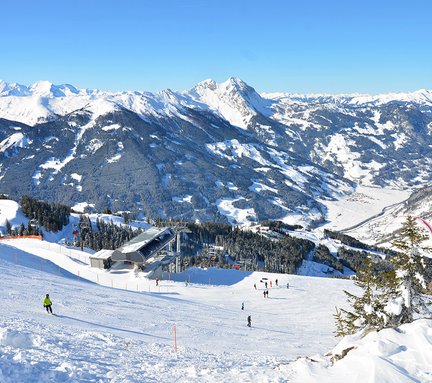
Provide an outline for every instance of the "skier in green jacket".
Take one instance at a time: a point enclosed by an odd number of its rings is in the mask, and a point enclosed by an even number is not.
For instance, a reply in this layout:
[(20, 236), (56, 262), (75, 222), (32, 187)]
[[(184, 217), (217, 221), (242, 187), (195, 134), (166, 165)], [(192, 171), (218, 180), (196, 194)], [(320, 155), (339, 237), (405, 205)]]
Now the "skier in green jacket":
[(47, 312), (53, 314), (52, 309), (52, 303), (49, 297), (49, 293), (48, 295), (47, 293), (43, 301), (43, 306), (46, 308)]

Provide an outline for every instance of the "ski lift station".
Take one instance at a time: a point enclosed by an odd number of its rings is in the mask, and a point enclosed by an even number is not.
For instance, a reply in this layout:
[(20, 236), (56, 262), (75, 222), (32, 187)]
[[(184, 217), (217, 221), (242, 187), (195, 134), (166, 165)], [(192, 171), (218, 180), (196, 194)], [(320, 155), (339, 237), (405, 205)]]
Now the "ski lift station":
[(108, 269), (111, 267), (112, 263), (112, 254), (115, 250), (110, 250), (102, 249), (96, 253), (89, 256), (90, 260), (90, 266), (93, 267), (103, 269)]
[(171, 251), (164, 253), (162, 250), (171, 244), (176, 238), (176, 233), (172, 228), (166, 227), (162, 228), (152, 227), (132, 239), (116, 250), (102, 250), (90, 256), (90, 263), (91, 267), (104, 268), (110, 268), (113, 262), (124, 262), (136, 264), (145, 270), (154, 272), (159, 268), (165, 265), (169, 265), (176, 257), (175, 253)]

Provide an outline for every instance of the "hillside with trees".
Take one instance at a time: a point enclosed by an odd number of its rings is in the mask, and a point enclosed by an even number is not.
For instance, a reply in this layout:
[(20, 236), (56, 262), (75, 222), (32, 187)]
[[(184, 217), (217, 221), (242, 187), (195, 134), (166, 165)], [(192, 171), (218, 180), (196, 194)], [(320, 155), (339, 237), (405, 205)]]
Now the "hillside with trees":
[(68, 224), (71, 211), (71, 207), (60, 204), (50, 204), (46, 202), (35, 199), (24, 194), (20, 201), (21, 208), (25, 216), (31, 220), (35, 220), (39, 227), (44, 226), (47, 231), (57, 232), (62, 230), (64, 226)]

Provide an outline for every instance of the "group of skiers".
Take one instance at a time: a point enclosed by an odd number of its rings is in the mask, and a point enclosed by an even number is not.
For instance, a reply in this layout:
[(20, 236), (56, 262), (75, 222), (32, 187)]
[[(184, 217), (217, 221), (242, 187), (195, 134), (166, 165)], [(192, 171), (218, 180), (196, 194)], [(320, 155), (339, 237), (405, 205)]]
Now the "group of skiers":
[[(260, 282), (263, 282), (265, 287), (265, 289), (263, 292), (263, 294), (264, 298), (268, 298), (269, 291), (268, 290), (268, 282), (266, 281), (260, 280)], [(247, 326), (250, 327), (251, 327), (251, 316), (250, 314), (247, 318)], [(241, 306), (241, 310), (244, 310), (244, 302), (242, 302)], [(275, 279), (275, 286), (278, 286), (278, 279)], [(269, 281), (270, 287), (271, 289), (272, 287), (272, 280)], [(257, 290), (257, 286), (255, 282), (254, 285), (254, 289)], [(289, 282), (287, 282), (287, 286), (286, 284), (287, 289), (289, 289)]]
[[(52, 302), (49, 296), (49, 294), (46, 294), (43, 301), (43, 305), (46, 309), (47, 313), (53, 314), (52, 307)], [(263, 291), (264, 298), (268, 298), (267, 282), (265, 282), (265, 286), (266, 290)], [(251, 328), (251, 316), (250, 314), (247, 318), (247, 326)], [(245, 304), (244, 306), (244, 302), (242, 302), (241, 306), (241, 310), (244, 310)], [(158, 286), (159, 279), (157, 277), (156, 280), (156, 286)], [(276, 278), (275, 283), (275, 285), (278, 286), (278, 281)], [(255, 290), (257, 290), (257, 287), (255, 282), (254, 285)], [(270, 287), (272, 287), (272, 281), (270, 281)], [(289, 288), (289, 282), (287, 282), (287, 288)], [(185, 282), (187, 287), (187, 279)]]

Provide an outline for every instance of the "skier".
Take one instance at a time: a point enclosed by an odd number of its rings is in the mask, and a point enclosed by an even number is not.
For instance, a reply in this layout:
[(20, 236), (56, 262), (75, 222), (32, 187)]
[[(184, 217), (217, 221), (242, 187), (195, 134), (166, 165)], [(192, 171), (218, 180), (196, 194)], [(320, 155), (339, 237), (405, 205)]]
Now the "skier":
[(242, 310), (244, 310), (244, 302), (242, 302), (241, 309)]
[(266, 281), (265, 283), (265, 287), (267, 290), (268, 285)]
[(49, 293), (48, 295), (47, 293), (43, 301), (43, 305), (46, 309), (47, 313), (49, 313), (53, 314), (52, 309), (52, 303), (49, 297)]
[(289, 289), (289, 282), (287, 282), (287, 289)]
[(254, 285), (255, 290), (257, 290), (257, 287), (255, 282)]
[(248, 323), (247, 326), (250, 327), (251, 327), (251, 316), (250, 314), (247, 318)]
[(263, 293), (263, 297), (266, 298), (266, 292), (264, 289)]
[(156, 278), (156, 286), (158, 286), (158, 282), (159, 282), (158, 278)]
[(275, 280), (275, 285), (278, 286), (278, 279)]
[(272, 281), (270, 279), (270, 288), (272, 288)]

